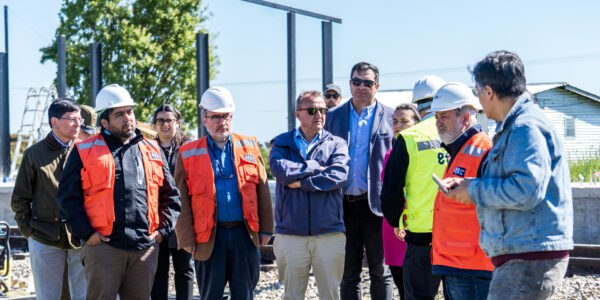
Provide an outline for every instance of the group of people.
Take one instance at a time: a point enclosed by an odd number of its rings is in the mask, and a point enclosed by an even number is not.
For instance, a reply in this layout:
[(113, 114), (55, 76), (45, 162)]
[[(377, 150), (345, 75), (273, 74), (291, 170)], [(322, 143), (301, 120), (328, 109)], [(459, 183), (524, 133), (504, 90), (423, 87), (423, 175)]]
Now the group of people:
[[(46, 138), (24, 151), (11, 202), (20, 231), (28, 240), (37, 299), (60, 299), (65, 291), (73, 299), (167, 299), (169, 264), (173, 261), (177, 299), (192, 299), (194, 271), (201, 299), (222, 299), (227, 283), (232, 300), (251, 299), (259, 278), (260, 247), (272, 240), (280, 279), (285, 289), (283, 299), (304, 299), (310, 273), (314, 274), (320, 299), (360, 299), (363, 262), (368, 264), (371, 299), (391, 299), (394, 283), (403, 299), (434, 299), (442, 283), (444, 299), (548, 299), (565, 274), (572, 242), (573, 219), (569, 171), (559, 136), (526, 89), (524, 67), (517, 54), (497, 50), (477, 63), (472, 72), (476, 89), (431, 75), (415, 82), (412, 103), (389, 108), (375, 98), (380, 85), (378, 67), (360, 61), (350, 70), (350, 99), (342, 104), (341, 87), (330, 83), (324, 91), (305, 91), (297, 97), (295, 114), (300, 126), (273, 138), (268, 163), (276, 182), (274, 209), (267, 180), (267, 172), (256, 138), (231, 132), (235, 106), (231, 93), (223, 87), (211, 87), (201, 96), (201, 120), (209, 135), (192, 142), (181, 130), (181, 114), (173, 105), (163, 104), (155, 110), (152, 120), (157, 139), (145, 138), (136, 126), (135, 103), (125, 88), (115, 84), (105, 86), (96, 97), (96, 108), (81, 106), (69, 99), (57, 99), (47, 111), (52, 130)], [(498, 125), (492, 140), (476, 119), (481, 110)], [(96, 115), (100, 126), (96, 134)]]

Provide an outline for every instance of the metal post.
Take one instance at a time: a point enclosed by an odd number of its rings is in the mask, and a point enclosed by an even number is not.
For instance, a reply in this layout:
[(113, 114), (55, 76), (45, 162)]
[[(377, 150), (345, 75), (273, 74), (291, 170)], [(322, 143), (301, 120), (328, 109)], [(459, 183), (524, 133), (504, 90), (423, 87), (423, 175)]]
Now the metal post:
[(209, 87), (209, 78), (210, 74), (209, 65), (209, 48), (208, 39), (209, 35), (205, 33), (196, 33), (196, 58), (197, 76), (196, 80), (197, 88), (197, 112), (198, 138), (206, 136), (207, 132), (201, 121), (201, 110), (198, 106), (200, 103), (202, 95)]
[(101, 52), (102, 44), (98, 42), (94, 42), (90, 44), (90, 106), (95, 107), (96, 105), (95, 100), (98, 93), (102, 87), (102, 54)]
[(288, 88), (287, 92), (288, 104), (288, 130), (295, 128), (296, 122), (294, 114), (295, 109), (296, 79), (296, 68), (295, 35), (295, 12), (288, 12), (287, 15), (287, 82)]
[(67, 91), (66, 82), (66, 37), (63, 35), (59, 35), (57, 42), (57, 51), (58, 49), (57, 58), (58, 72), (57, 76), (58, 90), (58, 98), (62, 98), (66, 97), (66, 89)]
[(325, 90), (327, 84), (333, 83), (333, 57), (332, 50), (332, 23), (329, 21), (322, 21), (322, 73), (323, 71), (322, 78), (323, 90)]
[(8, 19), (7, 6), (4, 6), (4, 17), (5, 39), (5, 52), (0, 54), (0, 175), (4, 178), (9, 176), (10, 168), (10, 128), (9, 117), (10, 113), (9, 104), (9, 82), (8, 55), (9, 51), (8, 34)]

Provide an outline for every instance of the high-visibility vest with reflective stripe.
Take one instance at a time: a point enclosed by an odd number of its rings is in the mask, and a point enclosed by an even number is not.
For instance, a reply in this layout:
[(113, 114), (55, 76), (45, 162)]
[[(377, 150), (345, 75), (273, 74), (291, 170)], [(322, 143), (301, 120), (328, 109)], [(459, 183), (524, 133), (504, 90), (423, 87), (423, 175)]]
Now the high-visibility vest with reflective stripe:
[[(448, 198), (440, 191), (436, 196), (433, 224), (432, 259), (432, 265), (438, 265), (452, 267), (461, 269), (493, 271), (494, 267), (479, 245), (479, 237), (480, 229), (475, 206), (471, 204), (463, 204)], [(445, 172), (444, 178), (457, 177), (476, 177), (479, 166), (486, 153), (492, 146), (492, 141), (485, 133), (480, 132), (469, 139), (453, 159), (452, 163)]]
[[(99, 134), (76, 144), (83, 166), (81, 173), (82, 186), (84, 197), (84, 208), (89, 220), (90, 224), (94, 230), (104, 236), (111, 235), (115, 218), (114, 207), (115, 161), (102, 135)], [(144, 139), (137, 143), (141, 153), (145, 173), (148, 211), (147, 216), (149, 226), (148, 231), (150, 235), (159, 227), (158, 201), (159, 189), (163, 184), (164, 175), (163, 170), (163, 162), (161, 156), (161, 151), (156, 141)]]
[[(207, 136), (198, 140), (188, 143), (180, 147), (180, 153), (186, 174), (186, 180), (191, 200), (191, 205), (196, 243), (203, 243), (208, 242), (216, 220), (216, 192), (214, 182), (214, 174), (208, 148)], [(242, 201), (243, 216), (250, 230), (258, 233), (259, 229), (257, 194), (257, 186), (259, 182), (259, 162), (260, 152), (256, 138), (231, 133), (234, 162), (237, 174), (238, 187)]]
[(434, 116), (430, 118), (410, 128), (403, 130), (400, 136), (404, 139), (409, 157), (409, 163), (406, 174), (404, 192), (406, 201), (406, 205), (400, 220), (400, 223), (406, 215), (406, 226), (409, 231), (416, 233), (432, 233), (433, 206), (438, 189), (437, 185), (432, 179), (433, 172), (441, 179), (448, 160), (448, 156), (445, 150), (441, 146), (441, 142), (435, 124), (436, 120)]

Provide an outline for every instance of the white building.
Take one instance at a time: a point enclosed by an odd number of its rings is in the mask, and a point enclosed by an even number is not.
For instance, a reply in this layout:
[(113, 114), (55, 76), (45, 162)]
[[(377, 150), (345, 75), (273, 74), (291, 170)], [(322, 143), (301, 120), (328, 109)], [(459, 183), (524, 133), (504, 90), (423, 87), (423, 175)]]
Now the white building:
[[(548, 116), (561, 136), (569, 160), (575, 160), (600, 155), (600, 97), (565, 83), (540, 83), (527, 85), (527, 89), (533, 94), (538, 104)], [(381, 91), (377, 93), (376, 98), (384, 104), (393, 108), (402, 103), (411, 103), (412, 92), (409, 88), (399, 90)], [(495, 130), (495, 122), (482, 117), (480, 122), (487, 125), (487, 132), (493, 134)]]

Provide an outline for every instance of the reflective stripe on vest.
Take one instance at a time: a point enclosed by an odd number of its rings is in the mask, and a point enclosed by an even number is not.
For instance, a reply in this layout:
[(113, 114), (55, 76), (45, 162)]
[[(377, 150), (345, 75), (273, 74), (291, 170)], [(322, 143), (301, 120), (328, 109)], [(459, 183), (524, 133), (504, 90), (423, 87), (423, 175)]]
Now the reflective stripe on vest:
[[(115, 219), (114, 206), (114, 194), (115, 164), (114, 159), (101, 134), (99, 134), (76, 144), (83, 166), (81, 173), (82, 187), (84, 195), (84, 209), (88, 217), (90, 224), (94, 230), (105, 236), (111, 236)], [(143, 139), (138, 144), (142, 157), (146, 179), (148, 210), (147, 218), (149, 225), (148, 231), (151, 235), (158, 227), (159, 223), (158, 206), (158, 194), (164, 178), (163, 165), (160, 149), (155, 141)]]
[(432, 117), (412, 127), (402, 131), (400, 136), (404, 139), (409, 157), (409, 163), (406, 174), (404, 191), (406, 200), (406, 207), (401, 216), (401, 223), (406, 214), (406, 226), (409, 231), (417, 233), (430, 233), (432, 229), (434, 200), (437, 193), (438, 187), (432, 179), (432, 174), (435, 173), (438, 177), (442, 177), (448, 158), (446, 152), (442, 147), (435, 123), (436, 119)]
[[(191, 205), (196, 243), (204, 243), (209, 240), (216, 218), (216, 195), (212, 165), (208, 149), (207, 136), (198, 140), (191, 142), (180, 147), (181, 156), (186, 175), (186, 180), (191, 200)], [(237, 174), (238, 187), (242, 201), (243, 216), (251, 231), (258, 232), (259, 228), (257, 193), (257, 187), (261, 170), (259, 164), (260, 152), (256, 138), (243, 136), (231, 133), (234, 162)]]
[[(462, 269), (493, 271), (492, 263), (479, 246), (479, 235), (480, 229), (474, 204), (467, 205), (459, 203), (451, 199), (447, 199), (443, 193), (439, 192), (436, 197), (433, 224), (432, 257), (432, 264)], [(477, 172), (484, 155), (492, 146), (492, 141), (485, 133), (480, 132), (469, 139), (455, 157), (445, 173), (444, 178), (455, 177), (477, 177)]]

